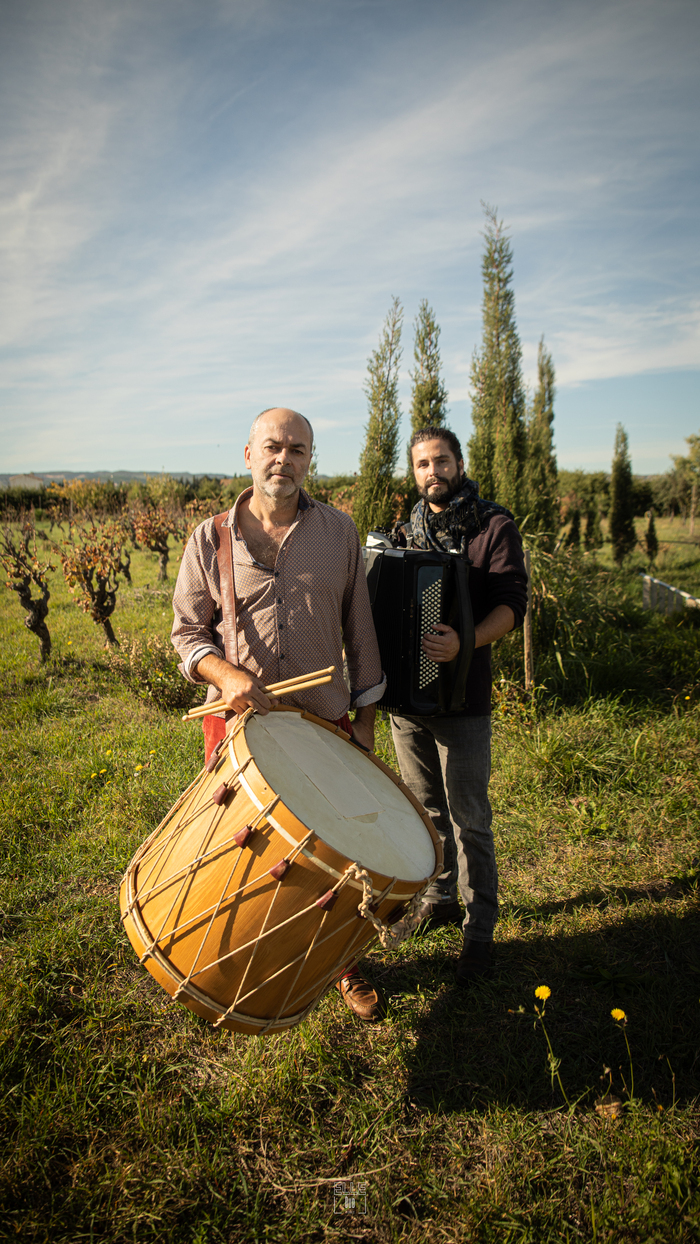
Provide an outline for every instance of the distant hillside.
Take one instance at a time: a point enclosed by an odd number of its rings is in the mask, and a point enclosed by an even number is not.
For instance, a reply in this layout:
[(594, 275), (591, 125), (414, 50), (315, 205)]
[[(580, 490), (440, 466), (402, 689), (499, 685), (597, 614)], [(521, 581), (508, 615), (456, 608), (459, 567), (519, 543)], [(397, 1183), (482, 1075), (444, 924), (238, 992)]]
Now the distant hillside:
[[(165, 475), (190, 483), (206, 476), (212, 478), (219, 479), (232, 473), (212, 472), (204, 472), (194, 475), (188, 471), (178, 472), (146, 471), (138, 472), (124, 470), (110, 471), (103, 471), (89, 472), (58, 471), (52, 472), (31, 471), (31, 475), (43, 481), (46, 485), (79, 479), (90, 480), (100, 482), (112, 481), (116, 484), (120, 483), (145, 482), (148, 477), (154, 477)], [(10, 476), (20, 472), (0, 473), (0, 488), (7, 489), (10, 485)]]

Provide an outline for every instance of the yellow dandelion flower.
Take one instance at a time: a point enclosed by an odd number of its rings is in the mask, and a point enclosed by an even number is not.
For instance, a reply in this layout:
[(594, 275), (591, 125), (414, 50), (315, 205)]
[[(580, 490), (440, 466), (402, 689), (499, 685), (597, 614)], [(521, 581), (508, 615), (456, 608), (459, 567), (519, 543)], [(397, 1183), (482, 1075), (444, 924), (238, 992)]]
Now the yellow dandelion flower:
[(547, 985), (543, 985), (535, 988), (535, 995), (539, 1000), (546, 1001), (551, 995), (551, 990)]
[(144, 767), (140, 764), (138, 764), (135, 769), (135, 772), (138, 773)]
[(94, 772), (91, 774), (91, 778), (93, 778), (98, 775), (96, 774), (98, 773)]
[(107, 756), (111, 756), (112, 754), (112, 750), (110, 749), (104, 754)]
[(149, 751), (149, 755), (153, 755), (157, 753), (156, 752), (154, 748), (153, 750)]
[(626, 1014), (623, 1009), (617, 1008), (613, 1008), (611, 1012), (612, 1018), (618, 1022), (626, 1020)]
[(106, 773), (106, 768), (104, 768), (100, 770), (99, 773), (102, 774)]

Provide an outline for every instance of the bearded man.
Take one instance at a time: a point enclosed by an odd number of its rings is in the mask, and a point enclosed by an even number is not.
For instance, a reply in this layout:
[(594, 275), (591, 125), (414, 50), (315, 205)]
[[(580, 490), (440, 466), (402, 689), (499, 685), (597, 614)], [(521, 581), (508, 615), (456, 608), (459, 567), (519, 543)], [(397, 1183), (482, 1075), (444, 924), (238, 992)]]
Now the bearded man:
[[(227, 718), (251, 708), (265, 716), (277, 701), (264, 688), (321, 667), (336, 666), (332, 682), (285, 697), (285, 702), (342, 726), (365, 751), (373, 748), (376, 703), (385, 688), (358, 535), (352, 518), (311, 498), (301, 487), (310, 466), (314, 436), (307, 418), (288, 408), (273, 408), (262, 412), (252, 423), (244, 458), (252, 477), (252, 487), (243, 491), (226, 517), (209, 518), (196, 529), (186, 546), (173, 598), (174, 622), (171, 639), (182, 660), (180, 670), (190, 682), (209, 684), (208, 700), (222, 697), (232, 712), (203, 718), (206, 760), (225, 732)], [(384, 1002), (354, 965), (346, 969), (337, 985), (347, 1005), (363, 1021), (381, 1018)], [(230, 581), (222, 587), (217, 551), (219, 540), (230, 541)], [(224, 647), (226, 599), (235, 601), (234, 635)], [(343, 647), (350, 677), (350, 693), (343, 678)], [(347, 714), (350, 706), (356, 711), (353, 723)]]
[[(492, 971), (493, 934), (498, 915), (498, 879), (488, 790), (491, 768), (491, 644), (523, 622), (527, 601), (527, 577), (519, 532), (508, 509), (480, 498), (477, 485), (466, 478), (459, 439), (446, 428), (431, 426), (414, 433), (410, 445), (414, 475), (421, 498), (411, 514), (413, 547), (458, 553), (469, 563), (469, 588), (475, 627), (475, 649), (467, 680), (463, 712), (446, 716), (392, 716), (392, 732), (403, 779), (427, 810), (442, 841), (446, 868), (427, 890), (421, 915), (432, 927), (451, 923), (463, 926), (463, 945), (457, 966), (457, 982), (464, 986)], [(452, 628), (439, 622), (421, 643), (426, 655), (435, 662), (450, 662), (459, 653), (460, 635)], [(464, 917), (458, 899), (458, 890), (466, 910)]]

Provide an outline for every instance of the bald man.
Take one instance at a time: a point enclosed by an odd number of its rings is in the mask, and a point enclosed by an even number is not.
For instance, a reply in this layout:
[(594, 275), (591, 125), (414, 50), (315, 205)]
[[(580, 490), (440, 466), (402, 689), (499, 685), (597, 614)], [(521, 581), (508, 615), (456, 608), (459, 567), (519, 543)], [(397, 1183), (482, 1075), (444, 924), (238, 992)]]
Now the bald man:
[[(370, 606), (358, 534), (350, 517), (309, 497), (302, 487), (313, 452), (313, 431), (306, 417), (286, 407), (265, 410), (253, 421), (245, 451), (245, 462), (252, 475), (252, 487), (242, 493), (220, 526), (221, 539), (230, 539), (236, 604), (235, 653), (224, 649), (224, 600), (218, 571), (216, 519), (208, 519), (195, 530), (185, 550), (173, 598), (174, 618), (172, 641), (181, 658), (181, 671), (189, 681), (209, 684), (207, 699), (223, 698), (236, 715), (252, 708), (265, 716), (276, 701), (265, 693), (265, 686), (334, 664), (333, 682), (285, 698), (284, 702), (311, 712), (346, 729), (362, 748), (373, 749), (375, 709), (385, 687)], [(382, 1017), (382, 999), (353, 965), (337, 984), (346, 1003), (360, 1019), (371, 1021)], [(229, 713), (204, 718), (206, 759), (224, 734)], [(343, 649), (350, 674), (350, 693), (343, 678)], [(353, 723), (347, 714), (350, 708), (356, 710)]]

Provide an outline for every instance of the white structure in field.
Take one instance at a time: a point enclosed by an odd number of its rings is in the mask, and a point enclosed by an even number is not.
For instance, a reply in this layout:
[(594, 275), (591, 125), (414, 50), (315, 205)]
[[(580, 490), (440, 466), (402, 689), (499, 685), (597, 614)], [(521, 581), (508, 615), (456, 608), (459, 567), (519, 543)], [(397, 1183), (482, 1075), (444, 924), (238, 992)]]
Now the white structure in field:
[(30, 474), (9, 475), (9, 487), (36, 490), (41, 490), (45, 489), (46, 485), (45, 481), (36, 475)]
[(643, 575), (643, 607), (667, 614), (683, 608), (700, 608), (700, 599), (648, 575)]

